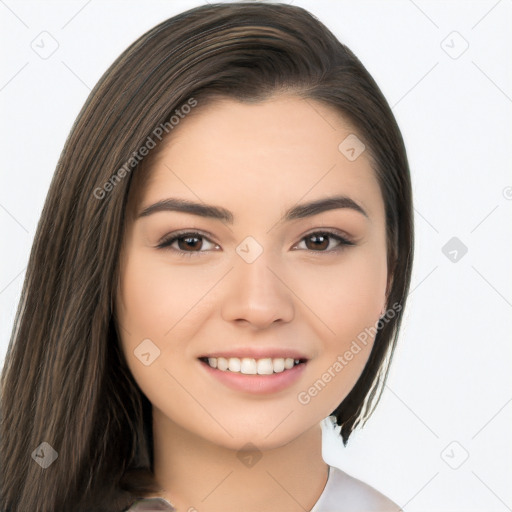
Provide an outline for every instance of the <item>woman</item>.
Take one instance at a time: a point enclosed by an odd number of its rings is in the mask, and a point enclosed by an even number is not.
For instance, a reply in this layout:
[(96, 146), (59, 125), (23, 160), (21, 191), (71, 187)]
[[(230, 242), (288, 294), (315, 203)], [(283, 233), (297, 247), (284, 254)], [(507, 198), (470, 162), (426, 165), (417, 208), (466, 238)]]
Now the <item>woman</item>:
[(321, 420), (334, 419), (345, 445), (355, 427), (366, 422), (378, 400), (395, 346), (410, 281), (413, 250), (412, 198), (408, 163), (400, 131), (377, 85), (356, 57), (307, 11), (294, 6), (246, 2), (203, 6), (166, 20), (133, 43), (100, 79), (80, 113), (63, 150), (37, 230), (1, 382), (2, 511), (108, 510), (255, 511), (400, 510), (397, 505), (373, 488), (324, 463), (321, 452)]

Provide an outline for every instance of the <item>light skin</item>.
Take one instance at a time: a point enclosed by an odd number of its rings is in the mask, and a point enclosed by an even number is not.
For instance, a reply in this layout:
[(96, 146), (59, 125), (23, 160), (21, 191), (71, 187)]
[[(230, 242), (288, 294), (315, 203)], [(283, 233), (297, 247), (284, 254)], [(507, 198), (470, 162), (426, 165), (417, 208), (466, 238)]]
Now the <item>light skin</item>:
[[(306, 404), (299, 403), (298, 394), (308, 390), (349, 348), (359, 333), (376, 323), (386, 306), (387, 272), (384, 201), (367, 152), (351, 162), (337, 147), (349, 134), (356, 133), (338, 113), (323, 104), (291, 95), (277, 95), (255, 105), (224, 98), (188, 116), (177, 126), (153, 163), (134, 208), (136, 215), (162, 199), (178, 198), (221, 207), (232, 212), (233, 223), (176, 211), (157, 211), (128, 221), (123, 239), (120, 279), (116, 303), (116, 317), (120, 326), (122, 348), (135, 380), (153, 405), (155, 477), (165, 491), (161, 495), (182, 511), (218, 512), (310, 511), (325, 487), (328, 467), (322, 458), (320, 421), (329, 415), (351, 390), (365, 366), (373, 343), (372, 339)], [(308, 357), (300, 378), (279, 392), (259, 394), (231, 389), (205, 369), (198, 356), (247, 346), (295, 348)], [(342, 195), (352, 199), (367, 215), (351, 207), (333, 209), (289, 221), (281, 219), (286, 210), (305, 203)], [(160, 355), (147, 367), (133, 352), (147, 338), (160, 350)], [(250, 235), (264, 251), (250, 264), (235, 249)], [(201, 234), (197, 240), (186, 234), (167, 248), (157, 248), (162, 239), (182, 230)], [(249, 466), (241, 450), (248, 442), (256, 446), (260, 460)], [(343, 245), (333, 236), (314, 238), (327, 231), (347, 239), (355, 245)]]

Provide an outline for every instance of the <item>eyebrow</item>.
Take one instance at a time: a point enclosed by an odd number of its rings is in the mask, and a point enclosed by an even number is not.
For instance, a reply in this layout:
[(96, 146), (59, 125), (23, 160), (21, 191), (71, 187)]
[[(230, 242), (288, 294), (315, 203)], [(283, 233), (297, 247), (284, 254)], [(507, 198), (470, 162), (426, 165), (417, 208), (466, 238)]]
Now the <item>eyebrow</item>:
[[(222, 207), (195, 202), (184, 199), (172, 198), (168, 198), (159, 201), (143, 209), (137, 216), (137, 218), (146, 217), (157, 212), (168, 211), (172, 211), (181, 212), (218, 220), (223, 221), (229, 224), (233, 224), (234, 217), (232, 212)], [(281, 220), (287, 222), (316, 215), (325, 211), (336, 209), (351, 209), (369, 218), (365, 210), (357, 203), (352, 199), (343, 195), (313, 201), (295, 206), (286, 211)]]

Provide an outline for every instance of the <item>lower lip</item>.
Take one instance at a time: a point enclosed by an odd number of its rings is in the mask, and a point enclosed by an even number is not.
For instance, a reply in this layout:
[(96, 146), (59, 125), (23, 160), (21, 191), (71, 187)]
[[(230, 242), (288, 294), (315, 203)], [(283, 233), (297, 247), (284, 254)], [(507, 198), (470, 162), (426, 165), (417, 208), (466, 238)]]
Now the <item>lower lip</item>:
[(256, 394), (267, 394), (279, 392), (294, 384), (300, 377), (304, 371), (307, 363), (301, 363), (288, 370), (281, 372), (268, 375), (251, 375), (226, 371), (222, 371), (211, 367), (203, 361), (199, 361), (200, 363), (208, 373), (230, 388), (236, 390)]

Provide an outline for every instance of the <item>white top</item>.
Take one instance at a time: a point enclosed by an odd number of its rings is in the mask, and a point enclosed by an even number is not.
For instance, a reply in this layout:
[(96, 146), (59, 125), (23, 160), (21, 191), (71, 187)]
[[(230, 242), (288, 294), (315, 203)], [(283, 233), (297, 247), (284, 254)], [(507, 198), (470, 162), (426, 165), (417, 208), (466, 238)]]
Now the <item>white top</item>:
[[(369, 485), (347, 474), (338, 468), (330, 465), (327, 482), (322, 493), (310, 512), (401, 512), (400, 507)], [(162, 498), (147, 498), (136, 501), (126, 512), (137, 512), (166, 511), (171, 512), (175, 510), (169, 502)]]

